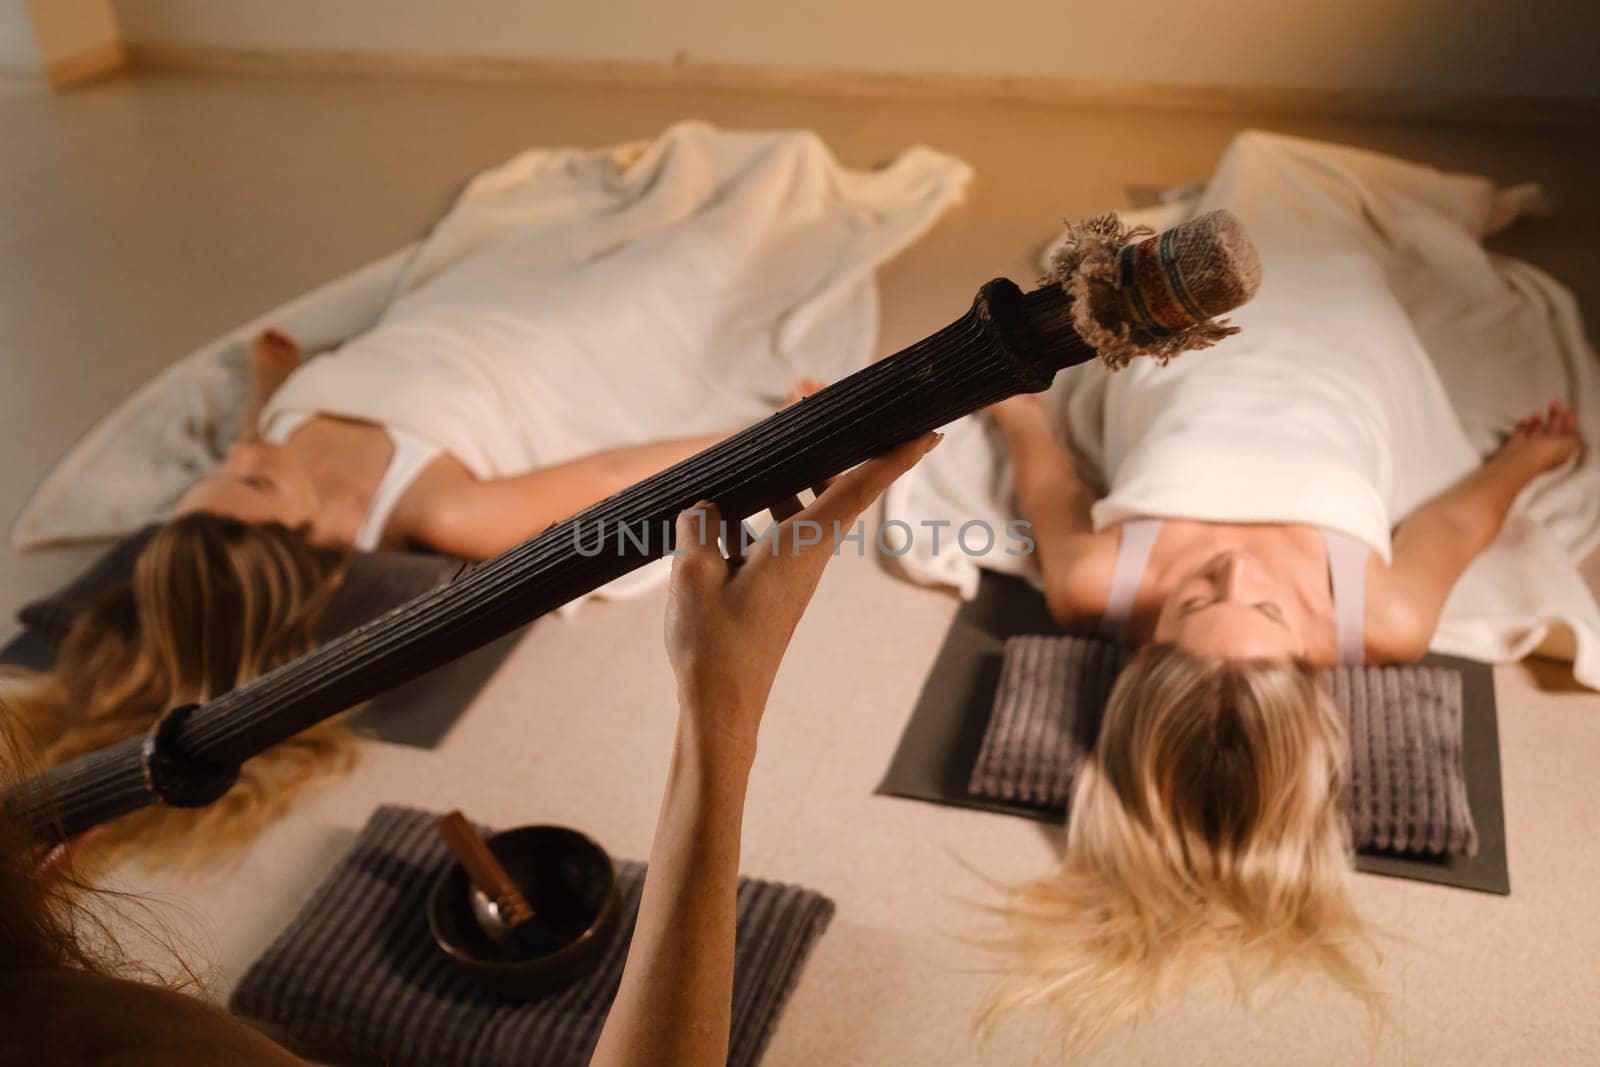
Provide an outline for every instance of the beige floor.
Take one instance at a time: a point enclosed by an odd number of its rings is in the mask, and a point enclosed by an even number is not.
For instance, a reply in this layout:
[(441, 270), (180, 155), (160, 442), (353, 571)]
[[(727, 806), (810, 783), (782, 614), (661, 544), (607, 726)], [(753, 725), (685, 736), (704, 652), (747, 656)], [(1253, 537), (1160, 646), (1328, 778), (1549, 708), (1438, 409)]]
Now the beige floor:
[[(0, 385), (7, 458), (0, 470), (0, 516), (12, 518), (34, 483), (81, 432), (154, 371), (222, 330), (418, 236), (471, 174), (529, 144), (598, 144), (646, 135), (691, 114), (737, 126), (813, 126), (847, 162), (867, 165), (919, 140), (968, 158), (981, 175), (973, 199), (883, 276), (884, 352), (949, 321), (991, 275), (1032, 276), (1031, 258), (1058, 218), (1122, 204), (1123, 187), (1202, 178), (1228, 138), (1249, 119), (722, 93), (139, 77), (64, 96), (0, 89)], [(980, 1045), (969, 1026), (986, 981), (956, 936), (976, 928), (967, 900), (983, 894), (961, 862), (1006, 879), (1039, 873), (1053, 854), (1054, 835), (1022, 821), (871, 796), (955, 603), (887, 576), (871, 559), (836, 563), (795, 643), (772, 704), (749, 808), (744, 869), (829, 892), (839, 912), (784, 1016), (769, 1064), (1011, 1064), (1059, 1060), (1048, 1024), (1024, 1021)], [(1600, 835), (1592, 782), (1600, 763), (1600, 696), (1576, 690), (1561, 667), (1516, 665), (1497, 672), (1513, 892), (1508, 899), (1362, 875), (1356, 893), (1371, 920), (1410, 939), (1390, 946), (1379, 971), (1394, 1022), (1374, 1031), (1354, 1005), (1314, 982), (1270, 994), (1253, 1014), (1203, 996), (1113, 1040), (1095, 1059), (1108, 1063), (1600, 1063)], [(262, 840), (241, 866), (200, 884), (123, 876), (124, 884), (150, 891), (213, 974), (218, 997), (303, 900), (377, 802), (463, 807), (486, 822), (570, 821), (626, 857), (647, 851), (672, 715), (657, 596), (537, 624), (437, 752), (373, 745), (357, 775), (314, 799)], [(1513, 233), (1498, 247), (1533, 260), (1575, 286), (1593, 318), (1600, 306), (1597, 142), (1590, 133), (1297, 121), (1260, 124), (1549, 186), (1558, 217)], [(9, 610), (74, 571), (82, 551), (23, 557), (0, 552), (0, 607)]]

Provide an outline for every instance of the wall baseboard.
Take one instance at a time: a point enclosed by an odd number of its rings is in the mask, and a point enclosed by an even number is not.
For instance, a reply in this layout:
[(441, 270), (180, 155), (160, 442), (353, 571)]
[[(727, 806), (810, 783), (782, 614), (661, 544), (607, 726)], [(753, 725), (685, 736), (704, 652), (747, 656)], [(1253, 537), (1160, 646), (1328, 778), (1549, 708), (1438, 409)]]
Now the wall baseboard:
[(256, 49), (135, 42), (125, 44), (132, 66), (153, 71), (287, 77), (337, 77), (391, 80), (602, 85), (649, 89), (669, 87), (921, 100), (1039, 104), (1121, 110), (1290, 116), (1391, 121), (1600, 128), (1600, 101), (1414, 94), (1400, 92), (1166, 85), (1057, 78), (855, 71), (691, 62), (593, 61), (338, 50)]
[(55, 90), (65, 89), (109, 76), (123, 70), (129, 63), (129, 51), (121, 41), (110, 41), (105, 44), (44, 64), (40, 72), (45, 83)]

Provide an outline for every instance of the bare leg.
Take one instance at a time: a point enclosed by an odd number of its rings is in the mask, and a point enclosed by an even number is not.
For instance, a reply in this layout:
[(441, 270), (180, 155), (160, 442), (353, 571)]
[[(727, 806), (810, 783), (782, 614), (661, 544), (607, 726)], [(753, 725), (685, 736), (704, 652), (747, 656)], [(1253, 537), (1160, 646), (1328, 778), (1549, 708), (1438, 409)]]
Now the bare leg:
[(291, 337), (278, 329), (267, 329), (252, 341), (247, 358), (247, 391), (236, 440), (247, 442), (258, 440), (262, 429), (259, 425), (260, 416), (270, 398), (299, 366), (302, 360), (300, 345)]

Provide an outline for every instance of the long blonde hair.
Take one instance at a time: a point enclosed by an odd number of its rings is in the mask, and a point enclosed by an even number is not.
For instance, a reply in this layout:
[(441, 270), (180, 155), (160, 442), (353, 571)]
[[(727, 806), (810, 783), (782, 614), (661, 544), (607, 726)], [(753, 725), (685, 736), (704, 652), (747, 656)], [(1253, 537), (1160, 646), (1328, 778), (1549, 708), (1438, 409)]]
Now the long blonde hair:
[[(48, 767), (146, 731), (170, 708), (217, 697), (310, 650), (315, 644), (313, 627), (343, 577), (346, 553), (312, 544), (303, 531), (195, 512), (165, 524), (140, 553), (132, 580), (107, 590), (75, 619), (50, 674), (27, 675), (7, 700), (35, 751), (34, 764)], [(235, 786), (214, 804), (200, 809), (149, 808), (99, 828), (93, 850), (106, 859), (133, 851), (149, 864), (197, 865), (233, 851), (284, 812), (297, 791), (353, 764), (350, 732), (334, 722), (309, 729), (246, 763)]]
[(1073, 788), (1064, 858), (1053, 875), (1015, 891), (1003, 909), (1005, 929), (995, 946), (1005, 955), (1007, 973), (985, 1007), (983, 1027), (1018, 1008), (1046, 1004), (1063, 1014), (1070, 1046), (1084, 1048), (1116, 1025), (1144, 1013), (1177, 988), (1211, 970), (1227, 969), (1242, 993), (1292, 962), (1320, 970), (1373, 1006), (1377, 1004), (1361, 958), (1371, 942), (1349, 896), (1350, 845), (1342, 804), (1349, 758), (1344, 717), (1305, 662), (1206, 658), (1160, 643), (1143, 648), (1123, 671), (1108, 701), (1096, 747)]

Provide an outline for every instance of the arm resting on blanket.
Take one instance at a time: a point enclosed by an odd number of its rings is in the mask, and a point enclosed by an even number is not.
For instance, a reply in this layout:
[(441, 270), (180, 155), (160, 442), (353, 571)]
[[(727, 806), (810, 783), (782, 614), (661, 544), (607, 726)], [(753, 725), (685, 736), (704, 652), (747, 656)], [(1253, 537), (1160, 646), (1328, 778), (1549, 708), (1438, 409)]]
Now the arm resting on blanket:
[(992, 406), (988, 410), (1004, 434), (1013, 461), (1015, 494), (1022, 514), (1030, 522), (1048, 608), (1057, 622), (1067, 629), (1095, 628), (1106, 607), (1109, 554), (1115, 550), (1108, 535), (1094, 533), (1090, 513), (1097, 497), (1083, 482), (1070, 458), (1050, 428), (1037, 395), (1025, 394)]
[(1496, 539), (1518, 494), (1535, 476), (1566, 461), (1577, 446), (1575, 416), (1559, 402), (1548, 411), (1525, 418), (1502, 450), (1458, 483), (1417, 509), (1398, 526), (1393, 539), (1393, 563), (1375, 577), (1366, 609), (1367, 656), (1370, 662), (1414, 661), (1426, 653), (1452, 588), (1471, 562)]
[(474, 560), (487, 559), (521, 543), (555, 523), (718, 442), (720, 434), (667, 440), (611, 449), (514, 476), (482, 481), (474, 479), (461, 464), (447, 458), (433, 463), (408, 489), (393, 517), (406, 540), (435, 551)]

